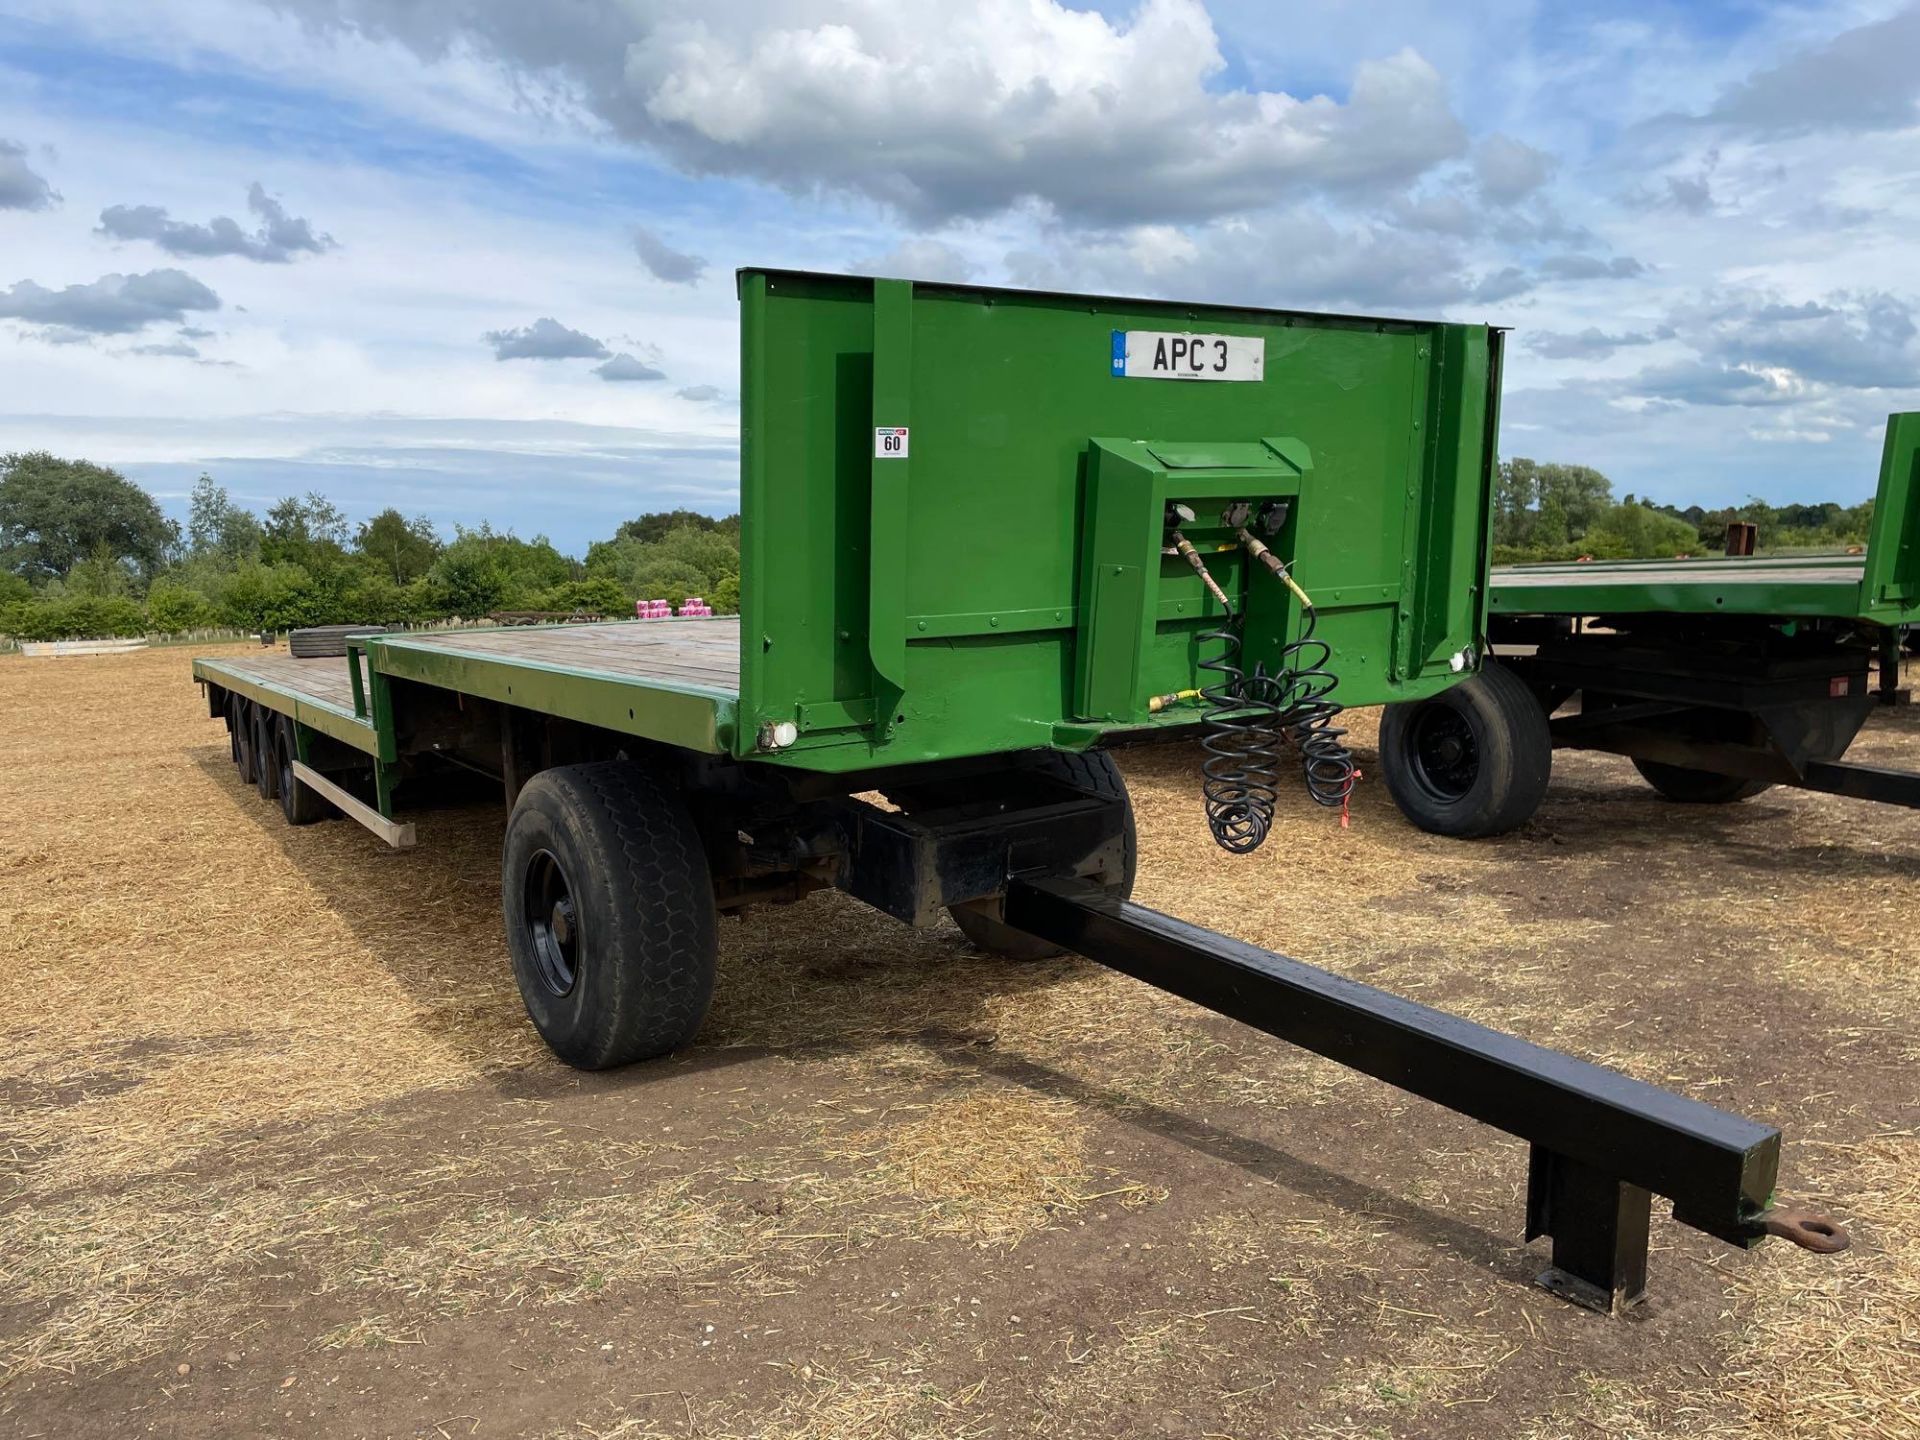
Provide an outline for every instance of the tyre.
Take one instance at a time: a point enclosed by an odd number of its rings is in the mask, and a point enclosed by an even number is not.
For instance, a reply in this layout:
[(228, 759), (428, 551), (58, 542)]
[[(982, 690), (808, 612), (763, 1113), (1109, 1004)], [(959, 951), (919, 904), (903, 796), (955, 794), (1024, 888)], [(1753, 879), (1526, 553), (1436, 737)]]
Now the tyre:
[(225, 707), (224, 720), (229, 733), (230, 757), (237, 770), (241, 766), (242, 758), (241, 727), (238, 720), (238, 700), (229, 696)]
[(605, 1069), (666, 1054), (692, 1041), (712, 1001), (717, 955), (717, 912), (706, 856), (688, 806), (667, 778), (638, 764), (620, 761), (549, 768), (525, 784), (509, 819), (503, 850), (502, 896), (508, 946), (519, 990), (534, 1026), (558, 1058), (582, 1070)]
[(291, 631), (289, 635), (289, 648), (291, 656), (299, 658), (343, 657), (346, 653), (347, 639), (367, 635), (385, 633), (385, 626), (375, 625), (338, 625), (302, 628)]
[(261, 798), (269, 800), (276, 798), (278, 790), (278, 770), (274, 760), (274, 729), (277, 716), (263, 705), (255, 704), (252, 708), (252, 731), (253, 777), (256, 789)]
[[(1124, 779), (1111, 755), (1101, 750), (1079, 754), (1052, 751), (1032, 769), (1104, 798), (1118, 798), (1125, 806), (1121, 879), (1106, 888), (1123, 900), (1132, 894), (1137, 868), (1137, 834), (1134, 814)], [(968, 940), (978, 949), (1010, 960), (1037, 961), (1064, 953), (1061, 947), (1015, 930), (1004, 924), (1004, 898), (949, 907), (949, 914)]]
[(250, 785), (256, 782), (256, 757), (253, 706), (237, 697), (230, 697), (228, 703), (228, 721), (230, 729), (230, 742), (236, 767), (242, 783)]
[(1462, 838), (1481, 838), (1507, 833), (1530, 819), (1542, 801), (1550, 774), (1552, 745), (1547, 716), (1538, 699), (1513, 672), (1491, 662), (1476, 676), (1430, 699), (1387, 705), (1380, 727), (1380, 754), (1387, 787), (1398, 807), (1415, 826), (1430, 833)]
[(290, 825), (302, 826), (314, 823), (326, 817), (333, 810), (330, 804), (294, 775), (292, 767), (298, 753), (294, 723), (290, 717), (280, 716), (275, 729), (273, 752), (277, 771), (277, 790), (283, 815)]
[(1724, 775), (1696, 768), (1638, 759), (1632, 763), (1647, 782), (1666, 799), (1679, 803), (1694, 804), (1725, 804), (1746, 800), (1773, 788), (1773, 782)]

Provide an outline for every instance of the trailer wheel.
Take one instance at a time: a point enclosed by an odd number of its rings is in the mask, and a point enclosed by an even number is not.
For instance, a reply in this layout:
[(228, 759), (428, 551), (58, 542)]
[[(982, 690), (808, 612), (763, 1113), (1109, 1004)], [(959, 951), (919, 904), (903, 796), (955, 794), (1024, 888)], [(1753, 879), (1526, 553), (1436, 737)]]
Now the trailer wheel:
[(1551, 770), (1552, 743), (1546, 715), (1539, 700), (1513, 672), (1491, 662), (1477, 675), (1428, 700), (1388, 704), (1380, 726), (1380, 752), (1387, 789), (1402, 812), (1415, 826), (1430, 833), (1462, 838), (1482, 838), (1510, 832), (1533, 815), (1543, 798)]
[(253, 776), (256, 789), (262, 799), (273, 800), (278, 796), (278, 770), (275, 763), (273, 738), (276, 715), (264, 706), (257, 704), (252, 706)]
[(709, 1010), (717, 962), (717, 913), (707, 859), (689, 808), (667, 779), (637, 764), (619, 761), (551, 768), (526, 783), (509, 818), (504, 845), (502, 893), (508, 944), (516, 980), (529, 1016), (556, 1057), (578, 1068), (596, 1071), (662, 1055), (689, 1043)]
[(229, 733), (230, 757), (237, 770), (241, 766), (242, 760), (241, 728), (238, 719), (239, 702), (236, 697), (229, 696), (224, 707), (223, 717)]
[(283, 814), (290, 826), (306, 826), (324, 818), (332, 811), (330, 804), (293, 774), (292, 766), (298, 754), (294, 723), (290, 717), (280, 716), (275, 730), (274, 751), (277, 773), (278, 793)]
[(1710, 771), (1634, 758), (1633, 764), (1646, 781), (1666, 799), (1679, 803), (1696, 804), (1722, 804), (1743, 801), (1773, 788), (1773, 782), (1724, 775)]
[(256, 782), (255, 764), (254, 727), (251, 704), (231, 696), (228, 703), (228, 721), (230, 729), (230, 743), (237, 771), (243, 784), (251, 785)]
[[(1052, 752), (1032, 768), (1102, 797), (1119, 799), (1125, 805), (1122, 875), (1118, 882), (1107, 887), (1109, 892), (1125, 899), (1132, 894), (1137, 868), (1137, 836), (1134, 813), (1122, 774), (1111, 756), (1102, 750), (1079, 754)], [(949, 914), (968, 940), (977, 948), (1003, 958), (1020, 961), (1038, 961), (1065, 953), (1061, 947), (1008, 927), (1004, 922), (1004, 897), (949, 908)]]

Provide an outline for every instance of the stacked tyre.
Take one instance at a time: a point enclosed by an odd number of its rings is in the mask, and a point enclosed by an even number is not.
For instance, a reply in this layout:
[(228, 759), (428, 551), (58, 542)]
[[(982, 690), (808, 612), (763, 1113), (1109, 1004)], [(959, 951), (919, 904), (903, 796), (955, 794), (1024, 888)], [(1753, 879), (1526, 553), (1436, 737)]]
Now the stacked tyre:
[(386, 633), (383, 625), (331, 625), (296, 629), (289, 634), (289, 652), (296, 658), (344, 657), (349, 639)]

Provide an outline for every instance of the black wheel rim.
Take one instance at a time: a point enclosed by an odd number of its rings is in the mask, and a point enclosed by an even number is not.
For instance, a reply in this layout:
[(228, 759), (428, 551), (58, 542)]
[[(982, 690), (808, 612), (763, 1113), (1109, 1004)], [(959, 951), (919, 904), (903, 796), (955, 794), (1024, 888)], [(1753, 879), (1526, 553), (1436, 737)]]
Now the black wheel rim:
[(1470, 791), (1480, 770), (1479, 742), (1467, 715), (1450, 705), (1435, 703), (1422, 706), (1413, 720), (1409, 742), (1412, 775), (1431, 796), (1448, 801), (1459, 800)]
[(561, 998), (571, 993), (577, 982), (581, 953), (579, 915), (565, 871), (557, 857), (551, 851), (539, 850), (529, 859), (523, 889), (523, 921), (541, 982), (550, 993)]

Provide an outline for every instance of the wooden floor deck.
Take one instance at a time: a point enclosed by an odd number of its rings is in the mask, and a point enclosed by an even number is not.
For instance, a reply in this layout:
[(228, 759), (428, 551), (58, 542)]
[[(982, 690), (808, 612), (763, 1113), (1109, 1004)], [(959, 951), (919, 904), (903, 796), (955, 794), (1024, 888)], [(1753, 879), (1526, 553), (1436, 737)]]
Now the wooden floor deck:
[(352, 713), (354, 707), (350, 673), (345, 659), (340, 657), (303, 659), (280, 653), (264, 653), (258, 656), (222, 657), (216, 662), (218, 669)]
[(595, 673), (643, 683), (651, 681), (697, 686), (738, 696), (739, 683), (739, 624), (736, 616), (707, 619), (620, 622), (571, 626), (513, 628), (410, 634), (393, 638), (409, 648), (433, 650), (580, 673)]
[(1661, 564), (1595, 562), (1591, 564), (1519, 569), (1496, 569), (1492, 576), (1495, 587), (1510, 590), (1556, 587), (1564, 585), (1601, 586), (1683, 585), (1705, 587), (1858, 584), (1864, 574), (1863, 562), (1840, 557), (1797, 564), (1754, 564), (1748, 567), (1736, 562), (1709, 562)]
[[(697, 687), (737, 697), (739, 685), (739, 628), (737, 616), (710, 619), (431, 632), (384, 637), (396, 644), (496, 661), (613, 677), (628, 682)], [(298, 659), (280, 652), (221, 658), (212, 667), (352, 713), (353, 701), (350, 672), (344, 658)]]

